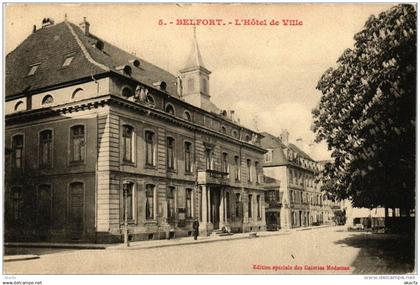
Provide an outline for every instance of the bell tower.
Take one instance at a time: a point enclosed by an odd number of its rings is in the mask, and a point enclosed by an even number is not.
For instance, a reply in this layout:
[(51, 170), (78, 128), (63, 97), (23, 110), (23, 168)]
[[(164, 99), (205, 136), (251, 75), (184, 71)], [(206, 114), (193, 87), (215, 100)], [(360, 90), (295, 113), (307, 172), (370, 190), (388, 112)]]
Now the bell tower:
[(209, 87), (209, 76), (211, 73), (204, 65), (197, 41), (196, 31), (196, 27), (194, 25), (193, 30), (193, 38), (192, 47), (187, 59), (184, 65), (184, 68), (179, 71), (180, 77), (182, 83), (182, 87), (180, 93), (181, 97), (187, 102), (193, 105), (207, 110), (212, 109), (213, 104), (210, 102)]

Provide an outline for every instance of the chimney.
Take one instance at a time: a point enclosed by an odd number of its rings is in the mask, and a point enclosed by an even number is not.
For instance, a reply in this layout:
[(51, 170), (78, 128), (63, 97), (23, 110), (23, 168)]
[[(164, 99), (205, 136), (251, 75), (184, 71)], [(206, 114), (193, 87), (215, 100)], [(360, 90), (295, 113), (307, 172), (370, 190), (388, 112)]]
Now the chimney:
[(83, 17), (83, 22), (79, 24), (79, 26), (86, 36), (89, 36), (89, 29), (90, 25), (88, 21), (87, 23), (86, 17)]
[(51, 18), (44, 18), (42, 21), (42, 28), (44, 28), (50, 26), (54, 24), (54, 20)]
[(33, 33), (37, 33), (36, 32), (37, 28), (36, 30), (36, 25), (33, 25)]
[(287, 130), (288, 129), (282, 129), (281, 133), (279, 137), (282, 143), (287, 146), (288, 145), (289, 133)]

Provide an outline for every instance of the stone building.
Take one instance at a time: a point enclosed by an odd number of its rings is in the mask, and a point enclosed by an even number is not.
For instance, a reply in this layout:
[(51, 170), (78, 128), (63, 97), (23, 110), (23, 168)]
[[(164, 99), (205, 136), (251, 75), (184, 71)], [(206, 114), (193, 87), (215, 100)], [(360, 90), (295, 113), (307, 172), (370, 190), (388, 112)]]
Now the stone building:
[(155, 239), (191, 235), (193, 218), (199, 218), (201, 234), (206, 235), (225, 226), (236, 232), (265, 230), (264, 190), (262, 183), (264, 149), (260, 145), (261, 135), (239, 124), (232, 111), (219, 110), (210, 100), (209, 83), (210, 71), (205, 68), (195, 36), (192, 48), (185, 65), (176, 76), (103, 40), (90, 32), (90, 26), (86, 19), (78, 26), (66, 20), (56, 25), (51, 19), (44, 19), (40, 29), (36, 29), (14, 50), (6, 56), (5, 139), (5, 240), (24, 240), (119, 242), (127, 220), (131, 240)]
[(321, 165), (313, 159), (298, 146), (289, 142), (289, 134), (287, 130), (283, 130), (280, 136), (277, 137), (265, 132), (261, 133), (264, 137), (261, 141), (262, 146), (267, 150), (265, 157), (263, 166), (266, 184), (266, 215), (267, 227), (287, 228), (304, 227), (313, 225), (317, 225), (330, 222), (332, 218), (331, 213), (330, 203), (327, 203), (327, 196), (322, 193), (320, 189), (320, 183), (316, 183), (316, 178), (321, 169)]

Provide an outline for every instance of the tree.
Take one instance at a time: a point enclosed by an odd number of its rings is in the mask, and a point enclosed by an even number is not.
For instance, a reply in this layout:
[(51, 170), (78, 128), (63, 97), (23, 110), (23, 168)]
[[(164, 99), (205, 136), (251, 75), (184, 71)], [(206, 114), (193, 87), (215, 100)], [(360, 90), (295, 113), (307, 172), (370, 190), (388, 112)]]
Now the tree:
[(346, 49), (337, 61), (337, 66), (329, 69), (323, 74), (316, 88), (323, 93), (320, 102), (312, 112), (314, 120), (313, 127), (318, 142), (324, 140), (332, 152), (332, 161), (325, 165), (321, 179), (326, 186), (325, 189), (339, 199), (350, 198), (355, 207), (383, 207), (407, 209), (415, 208), (415, 151), (416, 117), (416, 13), (413, 5), (398, 5), (376, 16), (370, 16), (363, 29), (354, 36), (355, 43), (353, 49)]

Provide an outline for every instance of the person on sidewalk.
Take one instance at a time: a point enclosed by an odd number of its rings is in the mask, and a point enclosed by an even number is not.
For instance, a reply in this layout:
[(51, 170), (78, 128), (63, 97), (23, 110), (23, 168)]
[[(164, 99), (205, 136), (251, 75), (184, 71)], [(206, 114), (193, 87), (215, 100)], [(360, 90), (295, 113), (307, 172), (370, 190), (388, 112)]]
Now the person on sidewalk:
[(197, 218), (195, 218), (193, 223), (192, 226), (193, 230), (194, 240), (197, 240), (197, 237), (199, 233), (199, 223)]

